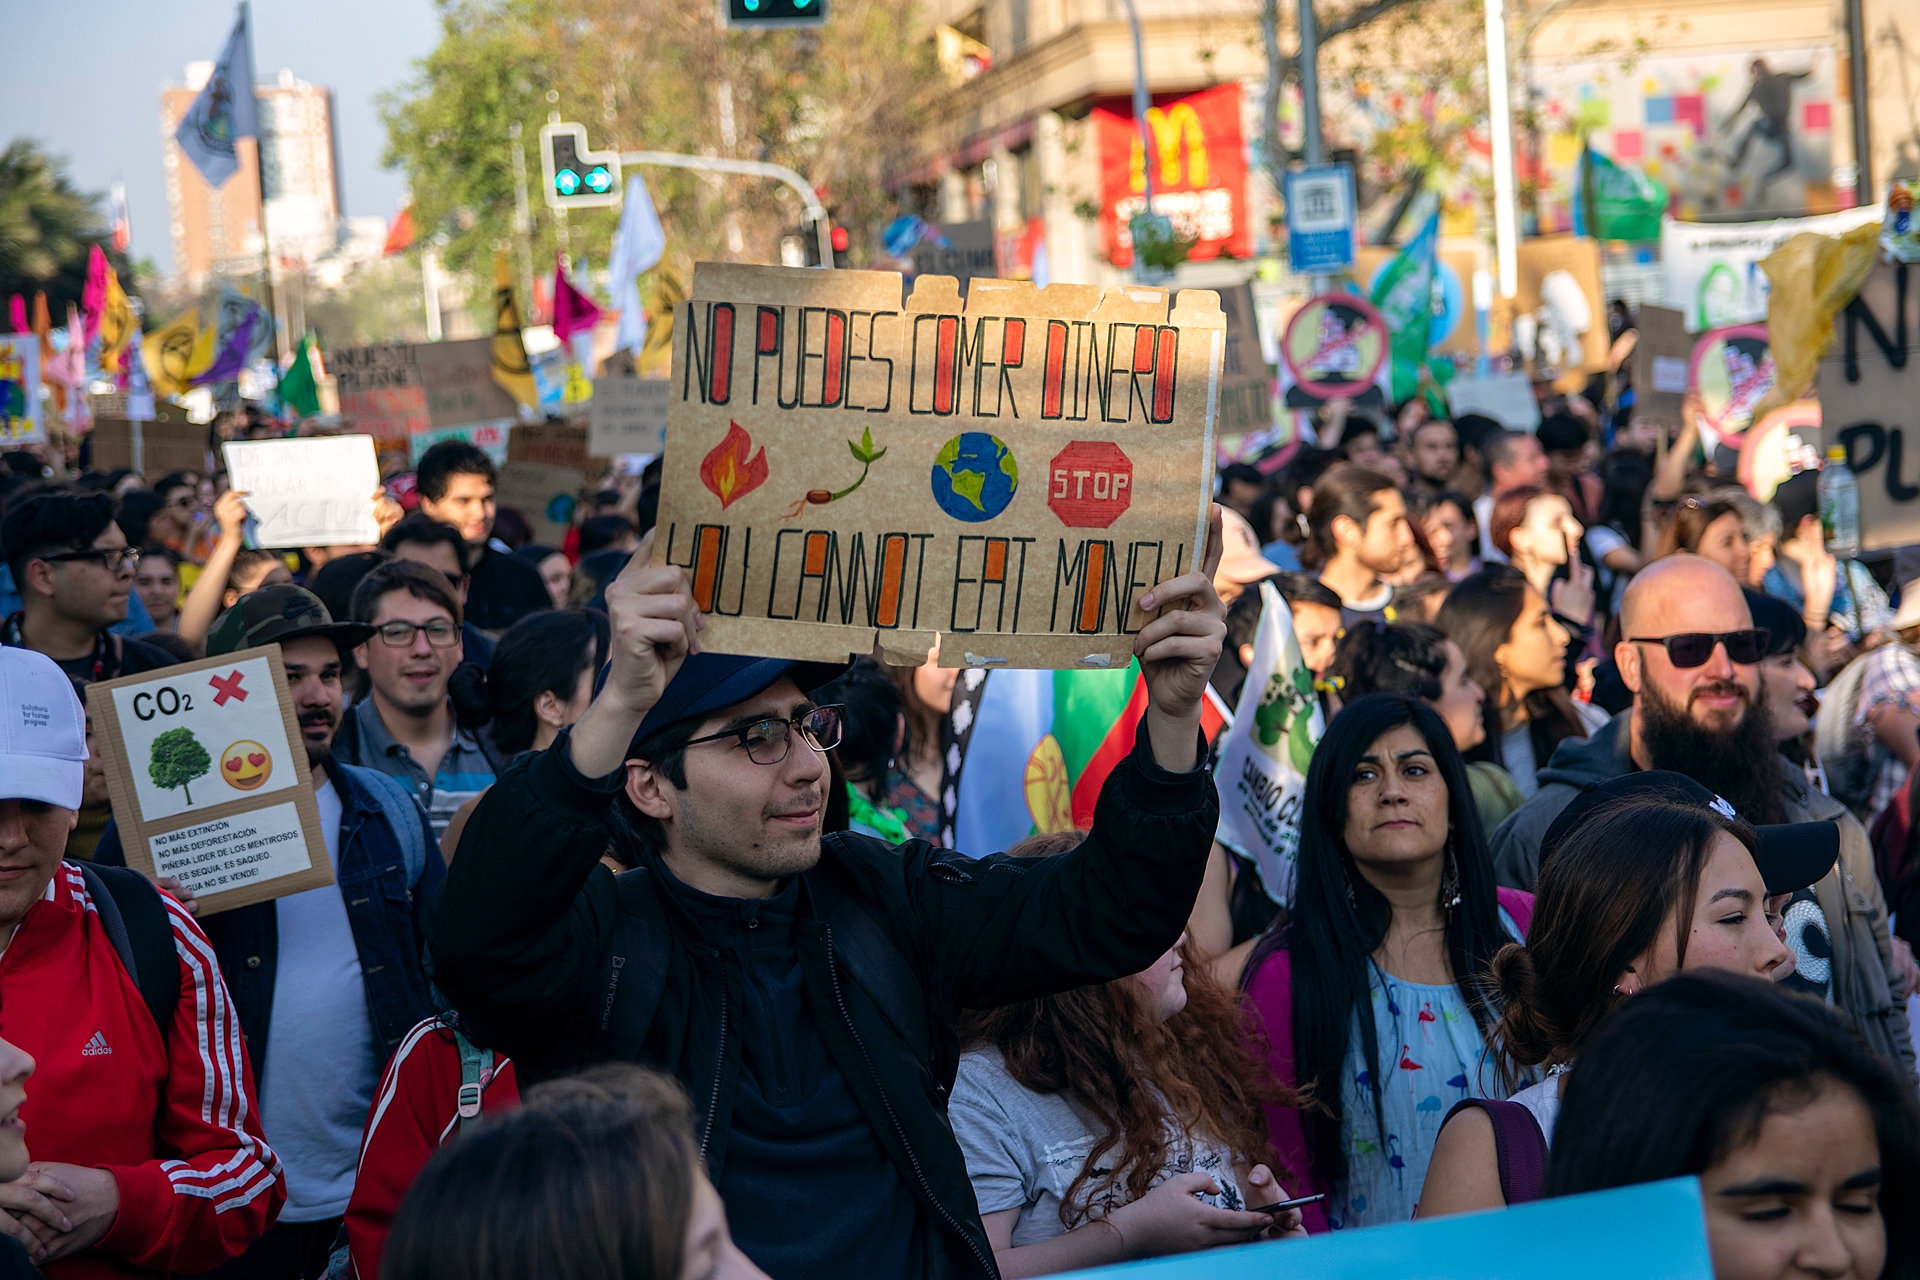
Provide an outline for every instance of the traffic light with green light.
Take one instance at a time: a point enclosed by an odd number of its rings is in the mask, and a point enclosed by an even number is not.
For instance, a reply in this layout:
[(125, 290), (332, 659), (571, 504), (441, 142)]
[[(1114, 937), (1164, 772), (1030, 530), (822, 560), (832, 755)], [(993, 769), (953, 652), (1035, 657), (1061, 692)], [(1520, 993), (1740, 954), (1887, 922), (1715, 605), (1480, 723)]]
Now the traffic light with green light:
[(723, 16), (729, 28), (739, 30), (756, 29), (812, 27), (823, 26), (827, 19), (827, 0), (720, 0)]
[(593, 152), (588, 150), (585, 127), (577, 122), (545, 124), (540, 134), (545, 200), (550, 207), (557, 209), (618, 206), (622, 196), (619, 153), (615, 152)]

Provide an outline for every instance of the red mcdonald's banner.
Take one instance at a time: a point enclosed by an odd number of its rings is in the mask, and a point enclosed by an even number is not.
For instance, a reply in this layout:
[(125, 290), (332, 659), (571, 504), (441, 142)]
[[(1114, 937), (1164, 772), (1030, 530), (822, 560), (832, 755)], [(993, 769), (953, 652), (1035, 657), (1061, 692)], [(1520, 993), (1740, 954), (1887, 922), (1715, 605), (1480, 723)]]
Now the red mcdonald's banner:
[[(1253, 237), (1247, 207), (1247, 166), (1241, 127), (1241, 99), (1238, 85), (1224, 84), (1179, 98), (1159, 97), (1147, 113), (1154, 144), (1154, 211), (1169, 217), (1177, 234), (1197, 239), (1189, 258), (1250, 257)], [(1141, 137), (1127, 100), (1118, 100), (1092, 110), (1101, 167), (1101, 238), (1108, 259), (1116, 266), (1132, 265), (1129, 220), (1146, 205)]]

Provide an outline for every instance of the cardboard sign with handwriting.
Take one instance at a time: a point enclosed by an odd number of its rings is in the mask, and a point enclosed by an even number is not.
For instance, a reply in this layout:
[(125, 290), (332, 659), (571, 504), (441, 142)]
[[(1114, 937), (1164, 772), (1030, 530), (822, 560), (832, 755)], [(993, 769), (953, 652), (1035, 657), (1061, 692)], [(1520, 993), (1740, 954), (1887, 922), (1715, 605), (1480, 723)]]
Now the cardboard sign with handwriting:
[(1633, 417), (1677, 431), (1683, 424), (1682, 416), (1694, 338), (1686, 332), (1685, 315), (1676, 309), (1644, 304), (1636, 312), (1637, 337), (1631, 364), (1634, 398)]
[(198, 897), (201, 916), (334, 883), (308, 761), (277, 643), (90, 685), (86, 695), (95, 744), (104, 754), (109, 793), (128, 864), (150, 877), (175, 876)]
[(1920, 542), (1920, 415), (1920, 289), (1909, 282), (1909, 266), (1882, 262), (1873, 267), (1855, 300), (1835, 318), (1835, 336), (1819, 365), (1817, 382), (1822, 411), (1822, 445), (1845, 445), (1857, 479), (1862, 549), (1870, 551)]
[(700, 264), (675, 328), (667, 448), (654, 556), (686, 567), (708, 624), (702, 643), (711, 651), (836, 661), (880, 646), (891, 661), (919, 663), (937, 632), (946, 666), (1123, 667), (1148, 617), (1138, 601), (1152, 586), (1199, 566), (1212, 485), (1226, 321), (1213, 291), (1064, 285), (973, 279), (964, 305), (952, 277), (918, 276), (905, 297), (900, 274)]

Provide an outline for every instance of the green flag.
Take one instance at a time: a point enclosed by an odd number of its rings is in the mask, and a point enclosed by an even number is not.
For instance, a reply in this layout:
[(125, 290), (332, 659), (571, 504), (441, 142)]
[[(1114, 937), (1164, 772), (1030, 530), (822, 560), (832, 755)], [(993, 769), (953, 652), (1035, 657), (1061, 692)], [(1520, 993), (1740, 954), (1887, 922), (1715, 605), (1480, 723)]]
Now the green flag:
[(1573, 206), (1575, 234), (1616, 241), (1658, 241), (1661, 231), (1661, 220), (1668, 203), (1668, 193), (1664, 185), (1640, 171), (1617, 163), (1590, 148), (1584, 148)]
[(1436, 276), (1439, 214), (1437, 209), (1418, 233), (1374, 279), (1370, 300), (1387, 321), (1391, 334), (1393, 399), (1397, 402), (1413, 397), (1420, 383), (1420, 370), (1426, 359), (1433, 320), (1433, 288)]
[(279, 380), (278, 395), (284, 406), (294, 409), (303, 417), (316, 414), (320, 411), (317, 384), (311, 361), (310, 352), (313, 339), (309, 332), (300, 341), (294, 361)]

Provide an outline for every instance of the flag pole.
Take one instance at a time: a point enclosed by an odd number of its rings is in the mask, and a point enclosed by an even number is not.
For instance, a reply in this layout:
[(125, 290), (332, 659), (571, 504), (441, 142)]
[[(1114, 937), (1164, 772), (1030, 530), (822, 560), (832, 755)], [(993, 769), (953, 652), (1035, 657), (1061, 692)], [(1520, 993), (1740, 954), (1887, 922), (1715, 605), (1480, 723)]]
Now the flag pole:
[[(273, 276), (273, 267), (265, 200), (265, 162), (264, 129), (260, 128), (258, 100), (253, 83), (249, 83), (244, 90), (254, 96), (254, 109), (256, 156), (256, 187), (258, 198), (258, 219), (261, 236), (267, 310), (273, 330), (276, 361), (284, 360), (288, 352), (286, 336), (279, 314)], [(254, 80), (255, 59), (249, 0), (240, 0), (241, 21), (246, 34), (249, 78)]]

